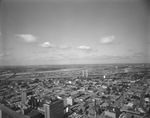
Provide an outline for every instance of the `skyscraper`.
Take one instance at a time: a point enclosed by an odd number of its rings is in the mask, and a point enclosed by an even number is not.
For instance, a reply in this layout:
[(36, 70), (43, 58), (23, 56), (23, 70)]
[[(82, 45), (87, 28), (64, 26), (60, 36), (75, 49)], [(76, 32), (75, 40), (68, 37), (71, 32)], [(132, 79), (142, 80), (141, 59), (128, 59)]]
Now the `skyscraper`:
[(48, 104), (44, 104), (45, 117), (46, 118), (50, 118), (50, 105)]
[(21, 91), (21, 103), (24, 104), (27, 100), (27, 96), (26, 89), (24, 87)]
[(83, 78), (88, 77), (88, 70), (82, 70), (82, 77), (85, 77)]
[(45, 116), (45, 118), (63, 118), (64, 116), (64, 110), (63, 106), (64, 108), (63, 101), (64, 100), (58, 100), (49, 104), (44, 104)]
[(0, 108), (0, 118), (2, 118), (2, 110)]
[(85, 70), (85, 77), (88, 77), (88, 70)]
[(82, 70), (82, 77), (86, 76), (85, 75), (84, 70)]

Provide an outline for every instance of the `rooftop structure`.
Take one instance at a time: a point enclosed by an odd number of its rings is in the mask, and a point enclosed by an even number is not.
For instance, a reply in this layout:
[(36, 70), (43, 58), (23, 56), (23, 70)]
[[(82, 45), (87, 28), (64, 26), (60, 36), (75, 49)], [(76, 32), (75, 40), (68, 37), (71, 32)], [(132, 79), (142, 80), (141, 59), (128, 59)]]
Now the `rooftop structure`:
[(0, 118), (30, 118), (30, 117), (25, 115), (19, 114), (11, 109), (1, 104), (0, 105)]

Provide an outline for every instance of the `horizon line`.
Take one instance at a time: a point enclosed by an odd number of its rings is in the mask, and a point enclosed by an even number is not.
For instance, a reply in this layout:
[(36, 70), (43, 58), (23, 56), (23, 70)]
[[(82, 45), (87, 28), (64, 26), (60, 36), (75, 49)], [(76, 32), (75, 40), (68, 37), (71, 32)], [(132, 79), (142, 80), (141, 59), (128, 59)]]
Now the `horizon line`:
[(14, 67), (18, 66), (19, 68), (19, 66), (23, 67), (28, 66), (58, 66), (71, 65), (108, 65), (113, 64), (111, 65), (120, 64), (118, 65), (125, 64), (150, 64), (149, 62), (141, 62), (137, 63), (96, 63), (82, 64), (78, 63), (80, 64), (46, 64), (48, 65), (45, 64), (41, 65), (43, 64), (35, 65), (37, 64), (29, 65), (0, 65), (0, 69), (2, 67)]

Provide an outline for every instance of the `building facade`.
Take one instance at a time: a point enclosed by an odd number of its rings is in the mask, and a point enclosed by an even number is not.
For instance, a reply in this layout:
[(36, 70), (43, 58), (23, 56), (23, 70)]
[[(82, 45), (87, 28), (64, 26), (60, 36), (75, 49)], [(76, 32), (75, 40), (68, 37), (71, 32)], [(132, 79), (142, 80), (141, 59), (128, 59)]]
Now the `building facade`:
[(44, 104), (45, 116), (45, 118), (63, 118), (64, 116), (64, 105), (63, 100), (58, 100), (54, 102), (49, 104)]
[(24, 104), (27, 100), (27, 96), (26, 89), (22, 89), (21, 92), (21, 103)]

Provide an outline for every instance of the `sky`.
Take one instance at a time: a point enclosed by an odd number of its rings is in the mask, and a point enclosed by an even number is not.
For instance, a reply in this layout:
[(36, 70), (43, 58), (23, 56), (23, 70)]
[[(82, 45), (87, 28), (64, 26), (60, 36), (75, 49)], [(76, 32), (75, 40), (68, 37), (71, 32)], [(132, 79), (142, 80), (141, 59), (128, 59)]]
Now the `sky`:
[(93, 64), (116, 63), (150, 63), (150, 31), (149, 22), (150, 18), (149, 9), (150, 6), (146, 0), (40, 0), (2, 0), (0, 8), (0, 65), (40, 65), (63, 64)]

